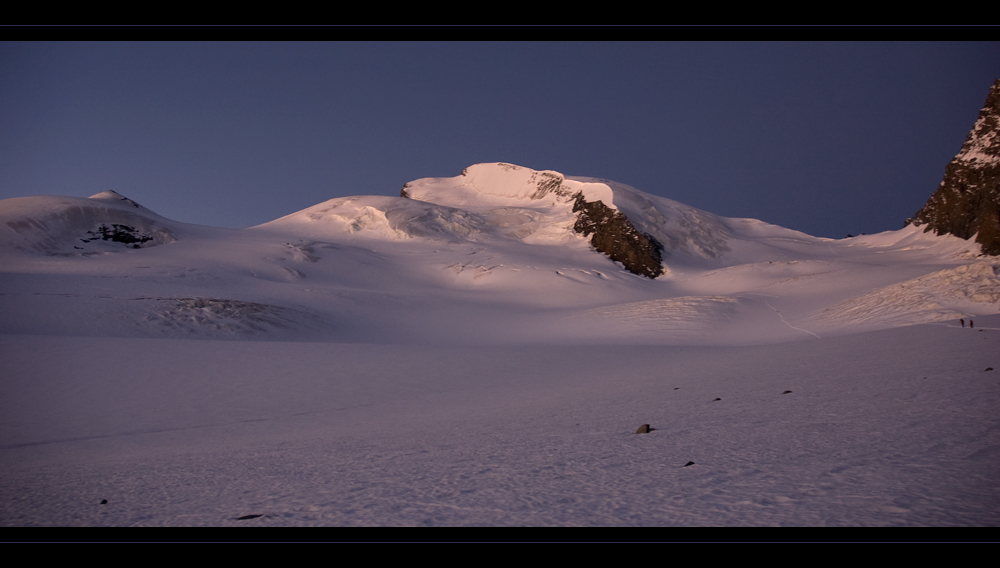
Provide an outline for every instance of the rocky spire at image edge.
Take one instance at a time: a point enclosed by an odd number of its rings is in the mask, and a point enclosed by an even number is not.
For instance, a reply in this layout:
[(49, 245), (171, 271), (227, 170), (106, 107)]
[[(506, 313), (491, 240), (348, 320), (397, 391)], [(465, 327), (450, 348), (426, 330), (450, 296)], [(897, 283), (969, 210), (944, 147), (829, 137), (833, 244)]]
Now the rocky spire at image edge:
[(925, 232), (933, 230), (939, 235), (950, 234), (966, 239), (975, 236), (985, 255), (1000, 255), (1000, 78), (992, 86), (976, 122), (957, 156), (946, 166), (944, 178), (936, 191), (921, 210), (905, 223), (917, 226), (926, 225)]

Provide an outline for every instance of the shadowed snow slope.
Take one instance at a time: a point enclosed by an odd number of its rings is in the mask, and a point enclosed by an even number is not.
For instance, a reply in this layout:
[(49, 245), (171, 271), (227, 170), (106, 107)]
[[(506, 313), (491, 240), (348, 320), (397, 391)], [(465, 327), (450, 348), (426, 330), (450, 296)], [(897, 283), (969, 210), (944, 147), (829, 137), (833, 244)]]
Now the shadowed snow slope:
[(126, 248), (140, 248), (164, 244), (175, 240), (174, 233), (167, 227), (172, 223), (130, 200), (112, 191), (106, 191), (92, 196), (88, 199), (68, 197), (29, 197), (4, 200), (0, 212), (0, 247), (50, 254), (80, 255)]

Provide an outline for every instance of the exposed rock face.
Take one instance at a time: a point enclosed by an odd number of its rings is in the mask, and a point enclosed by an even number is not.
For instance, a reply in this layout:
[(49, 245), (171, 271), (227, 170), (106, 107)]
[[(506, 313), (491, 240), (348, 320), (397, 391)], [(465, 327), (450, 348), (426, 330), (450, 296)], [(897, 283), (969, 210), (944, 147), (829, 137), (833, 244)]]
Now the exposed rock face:
[(586, 236), (593, 234), (591, 242), (595, 249), (605, 254), (615, 261), (620, 262), (631, 272), (650, 278), (655, 278), (663, 274), (661, 251), (663, 246), (653, 238), (638, 231), (624, 214), (609, 207), (600, 201), (586, 202), (581, 192), (574, 196), (573, 211), (579, 213), (574, 227), (575, 231)]
[(96, 231), (88, 231), (91, 239), (80, 239), (85, 243), (99, 239), (107, 241), (111, 241), (130, 245), (134, 248), (141, 248), (141, 244), (152, 240), (155, 238), (145, 234), (130, 226), (119, 224), (112, 224), (110, 226), (103, 224), (98, 227)]
[(939, 187), (926, 204), (907, 224), (927, 225), (925, 231), (933, 230), (938, 234), (950, 234), (966, 239), (976, 235), (976, 242), (981, 243), (983, 254), (1000, 255), (1000, 78), (993, 85), (976, 122), (958, 154), (947, 166), (944, 177)]

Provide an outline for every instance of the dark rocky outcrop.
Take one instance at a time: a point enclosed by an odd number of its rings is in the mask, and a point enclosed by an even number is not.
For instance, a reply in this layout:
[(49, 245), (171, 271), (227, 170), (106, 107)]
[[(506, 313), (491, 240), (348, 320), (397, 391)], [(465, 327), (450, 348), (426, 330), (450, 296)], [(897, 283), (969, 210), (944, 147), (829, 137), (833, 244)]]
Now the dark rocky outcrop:
[(919, 226), (926, 224), (925, 232), (933, 230), (938, 234), (951, 234), (967, 240), (975, 235), (984, 254), (1000, 255), (1000, 79), (996, 79), (976, 122), (957, 156), (947, 165), (942, 183), (923, 208), (905, 223)]
[(153, 240), (153, 237), (139, 231), (135, 228), (127, 225), (119, 224), (111, 224), (110, 226), (103, 224), (98, 227), (96, 231), (88, 231), (91, 239), (80, 239), (85, 243), (98, 239), (132, 245), (133, 248), (141, 248), (140, 245)]
[(408, 186), (409, 188), (409, 182), (402, 187), (400, 193), (400, 197), (405, 198), (411, 198), (407, 190)]
[(596, 250), (605, 254), (615, 261), (623, 264), (628, 271), (650, 278), (656, 278), (664, 273), (662, 262), (662, 245), (652, 237), (637, 230), (623, 213), (609, 207), (600, 201), (587, 202), (582, 193), (577, 193), (574, 197), (573, 211), (579, 213), (573, 230), (586, 236), (593, 234), (590, 242)]
[[(563, 185), (564, 178), (557, 174), (546, 172), (537, 172), (536, 175), (542, 179), (536, 182), (537, 191), (531, 197), (531, 199), (540, 199), (550, 192), (562, 197), (568, 197), (571, 191)], [(532, 180), (538, 179), (533, 175)]]

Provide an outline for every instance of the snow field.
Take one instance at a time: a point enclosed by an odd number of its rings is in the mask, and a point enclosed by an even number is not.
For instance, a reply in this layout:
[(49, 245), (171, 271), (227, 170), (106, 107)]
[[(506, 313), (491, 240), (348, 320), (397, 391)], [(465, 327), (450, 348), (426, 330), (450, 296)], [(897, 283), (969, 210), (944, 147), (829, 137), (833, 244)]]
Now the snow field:
[[(234, 230), (176, 223), (112, 192), (81, 198), (17, 198), (0, 205), (0, 526), (993, 526), (999, 521), (1000, 420), (997, 416), (1000, 339), (1000, 264), (967, 241), (925, 233), (917, 227), (844, 239), (821, 239), (751, 219), (723, 218), (607, 180), (575, 178), (504, 164), (480, 164), (453, 178), (426, 178), (406, 185), (410, 198), (360, 196), (329, 201), (252, 229)], [(663, 244), (666, 274), (653, 280), (627, 272), (573, 231), (571, 189), (606, 201)], [(645, 422), (655, 431), (633, 434)]]
[[(2, 523), (7, 526), (46, 525), (171, 526), (226, 525), (449, 526), (986, 526), (997, 524), (1000, 499), (994, 472), (1000, 453), (1000, 381), (996, 373), (1000, 320), (995, 316), (977, 320), (980, 331), (938, 324), (756, 347), (451, 347), (8, 336), (0, 338), (6, 378), (0, 398), (5, 422), (0, 443), (4, 466)], [(637, 436), (634, 429), (647, 421), (657, 430)]]

